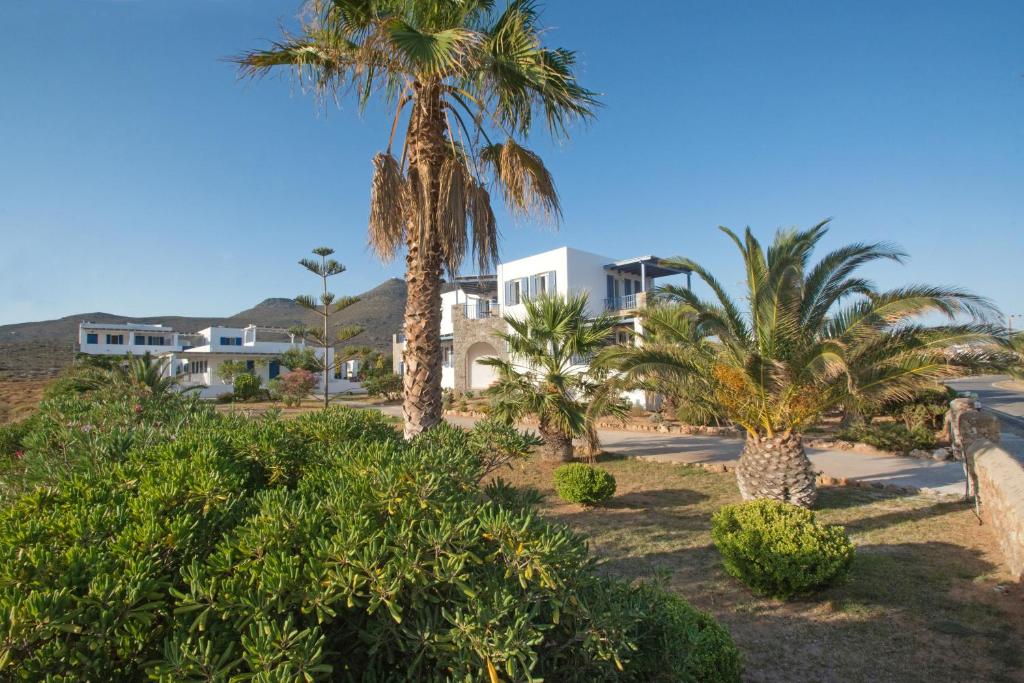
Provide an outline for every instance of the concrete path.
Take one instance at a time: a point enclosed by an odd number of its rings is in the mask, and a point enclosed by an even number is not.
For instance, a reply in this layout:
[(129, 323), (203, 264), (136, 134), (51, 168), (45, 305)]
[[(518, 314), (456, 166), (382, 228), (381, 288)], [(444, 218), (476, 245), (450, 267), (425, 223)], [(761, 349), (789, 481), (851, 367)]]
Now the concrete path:
[[(815, 468), (827, 476), (913, 488), (936, 494), (961, 496), (966, 488), (962, 464), (953, 462), (939, 462), (915, 458), (843, 451), (808, 449), (808, 454)], [(732, 464), (738, 461), (743, 443), (742, 439), (612, 430), (598, 430), (604, 450), (612, 453), (655, 461), (691, 464), (704, 463)], [(475, 422), (475, 418), (449, 417), (448, 422), (469, 428)], [(401, 417), (401, 409), (397, 406), (385, 406), (378, 408), (387, 414)]]

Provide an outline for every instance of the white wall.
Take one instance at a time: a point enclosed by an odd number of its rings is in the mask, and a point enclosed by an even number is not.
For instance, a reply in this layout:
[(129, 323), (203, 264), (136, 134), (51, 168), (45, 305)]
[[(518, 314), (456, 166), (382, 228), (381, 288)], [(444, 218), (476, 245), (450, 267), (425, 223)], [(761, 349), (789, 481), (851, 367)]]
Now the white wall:
[(557, 249), (505, 263), (499, 264), (497, 269), (498, 291), (499, 304), (503, 313), (519, 316), (523, 314), (523, 305), (508, 305), (505, 299), (506, 291), (505, 283), (510, 281), (550, 272), (555, 272), (555, 292), (565, 294), (569, 278), (567, 257), (568, 247), (562, 247)]

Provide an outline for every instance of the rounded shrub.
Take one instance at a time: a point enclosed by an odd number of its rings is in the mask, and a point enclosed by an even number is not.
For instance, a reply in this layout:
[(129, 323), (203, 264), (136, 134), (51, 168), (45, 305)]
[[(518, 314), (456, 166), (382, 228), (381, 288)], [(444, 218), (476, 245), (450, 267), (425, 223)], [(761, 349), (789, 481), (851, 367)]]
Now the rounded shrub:
[(261, 379), (256, 376), (248, 374), (240, 374), (234, 378), (233, 391), (235, 397), (241, 400), (246, 400), (255, 397), (260, 390), (261, 386)]
[(743, 582), (755, 592), (784, 599), (840, 582), (848, 572), (854, 557), (854, 548), (843, 527), (822, 525), (816, 522), (813, 511), (790, 504), (772, 500), (756, 500), (740, 504), (724, 506), (712, 518), (712, 538), (722, 557), (726, 571)]
[(613, 476), (605, 470), (580, 463), (571, 463), (558, 468), (554, 474), (554, 484), (556, 492), (564, 501), (591, 505), (603, 503), (612, 497), (616, 490), (616, 482)]

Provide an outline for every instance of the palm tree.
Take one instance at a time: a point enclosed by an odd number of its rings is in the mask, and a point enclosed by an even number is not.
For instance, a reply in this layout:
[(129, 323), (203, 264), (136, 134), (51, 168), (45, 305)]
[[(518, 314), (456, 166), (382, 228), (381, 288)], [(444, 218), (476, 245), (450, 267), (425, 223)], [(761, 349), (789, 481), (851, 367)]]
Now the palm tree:
[[(573, 52), (543, 47), (535, 2), (514, 0), (501, 12), (492, 0), (307, 0), (301, 34), (236, 58), (244, 75), (257, 76), (279, 67), (292, 68), (301, 82), (322, 95), (352, 94), (363, 107), (377, 94), (395, 111), (385, 151), (375, 156), (369, 223), (369, 244), (382, 259), (391, 259), (405, 246), (408, 295), (405, 312), (404, 399), (405, 436), (411, 437), (441, 422), (440, 292), (443, 270), (454, 276), (470, 252), (484, 271), (497, 262), (498, 234), (490, 193), (498, 190), (511, 212), (557, 222), (561, 209), (553, 181), (541, 158), (521, 145), (539, 115), (553, 136), (562, 138), (572, 120), (590, 117), (596, 104), (595, 94), (577, 85)], [(392, 151), (398, 129), (405, 128), (397, 157)]]
[[(772, 498), (810, 507), (816, 498), (815, 476), (802, 445), (801, 433), (826, 411), (856, 401), (878, 403), (912, 397), (916, 391), (956, 374), (963, 365), (981, 356), (970, 344), (991, 341), (992, 328), (983, 322), (994, 310), (988, 301), (955, 288), (910, 286), (882, 293), (856, 272), (865, 264), (880, 260), (902, 261), (906, 255), (888, 244), (852, 244), (830, 252), (812, 266), (811, 253), (828, 230), (826, 220), (805, 231), (780, 230), (766, 251), (747, 228), (742, 238), (726, 228), (722, 228), (740, 250), (746, 275), (746, 312), (742, 311), (709, 270), (688, 258), (671, 259), (673, 266), (692, 270), (712, 291), (713, 300), (705, 300), (687, 288), (669, 286), (659, 289), (660, 298), (688, 307), (702, 333), (698, 338), (714, 337), (714, 350), (709, 366), (693, 341), (682, 340), (682, 353), (658, 347), (619, 350), (614, 361), (626, 379), (637, 381), (654, 378), (666, 380), (710, 373), (707, 386), (720, 410), (748, 433), (737, 471), (738, 484), (743, 498)], [(919, 323), (920, 315), (943, 314), (950, 323), (928, 327)], [(975, 318), (968, 324), (956, 322), (964, 314)]]
[(314, 255), (320, 256), (319, 260), (306, 258), (300, 259), (299, 264), (322, 279), (323, 290), (318, 299), (307, 295), (298, 295), (295, 300), (298, 304), (320, 317), (323, 329), (292, 327), (291, 333), (300, 332), (303, 339), (308, 335), (323, 349), (319, 361), (322, 371), (324, 409), (329, 406), (329, 380), (330, 366), (328, 349), (332, 347), (334, 342), (343, 342), (360, 334), (364, 329), (359, 326), (347, 326), (336, 330), (333, 339), (329, 332), (330, 315), (340, 311), (355, 303), (360, 299), (351, 296), (338, 298), (327, 289), (328, 278), (345, 272), (345, 267), (341, 263), (330, 257), (335, 251), (328, 247), (318, 247), (313, 250)]
[(598, 377), (583, 365), (610, 341), (615, 329), (616, 319), (604, 314), (587, 319), (588, 298), (586, 294), (575, 294), (563, 299), (558, 296), (542, 296), (525, 301), (525, 313), (521, 319), (510, 314), (503, 317), (510, 329), (497, 335), (508, 347), (510, 359), (488, 358), (480, 362), (496, 368), (499, 379), (486, 392), (494, 398), (493, 415), (504, 422), (513, 423), (525, 416), (536, 416), (540, 435), (544, 443), (544, 460), (569, 461), (573, 456), (573, 437), (585, 435), (588, 430), (588, 396), (595, 394)]
[[(115, 382), (145, 388), (154, 396), (159, 396), (165, 394), (175, 388), (179, 381), (179, 377), (171, 377), (167, 372), (170, 359), (157, 359), (147, 352), (141, 356), (130, 356), (125, 363), (115, 365), (110, 372), (110, 378)], [(193, 387), (189, 389), (197, 389), (200, 387)]]

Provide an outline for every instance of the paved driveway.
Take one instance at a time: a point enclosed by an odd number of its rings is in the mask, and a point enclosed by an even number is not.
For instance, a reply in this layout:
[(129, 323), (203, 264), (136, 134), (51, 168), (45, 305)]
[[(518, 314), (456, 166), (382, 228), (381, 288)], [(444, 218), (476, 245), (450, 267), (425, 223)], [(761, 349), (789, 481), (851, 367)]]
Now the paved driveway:
[(1024, 392), (1012, 388), (1009, 376), (989, 375), (951, 381), (949, 385), (959, 391), (969, 391), (977, 394), (983, 410), (988, 410), (999, 417), (1003, 426), (1001, 438), (1002, 446), (1024, 463)]
[[(966, 487), (962, 465), (954, 462), (943, 462), (898, 456), (866, 454), (857, 452), (808, 449), (808, 455), (817, 469), (828, 476), (918, 488), (945, 495), (962, 495)], [(743, 446), (743, 440), (717, 437), (610, 430), (598, 430), (604, 449), (613, 453), (657, 461), (693, 464), (700, 463), (736, 463)], [(451, 417), (447, 421), (468, 428), (475, 422), (475, 418)], [(383, 406), (381, 410), (389, 415), (402, 416), (399, 406)]]

